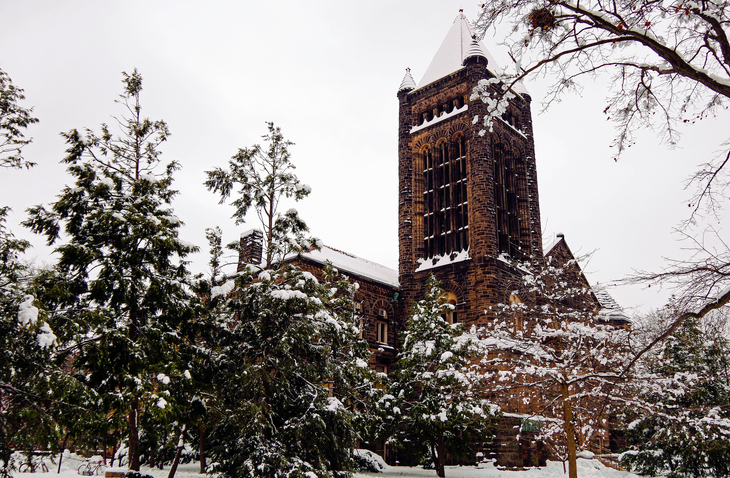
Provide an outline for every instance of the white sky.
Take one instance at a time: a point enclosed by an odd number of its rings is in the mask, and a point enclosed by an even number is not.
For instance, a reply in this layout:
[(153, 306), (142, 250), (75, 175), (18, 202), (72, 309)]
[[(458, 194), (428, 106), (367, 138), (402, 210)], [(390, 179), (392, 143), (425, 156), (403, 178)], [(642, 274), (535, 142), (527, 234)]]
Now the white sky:
[[(65, 147), (59, 132), (88, 127), (95, 129), (123, 111), (113, 102), (121, 91), (121, 72), (138, 68), (144, 79), (143, 112), (149, 118), (166, 120), (173, 135), (163, 147), (163, 161), (178, 160), (182, 165), (174, 186), (182, 192), (175, 203), (175, 212), (186, 224), (181, 237), (204, 248), (193, 260), (193, 271), (207, 271), (206, 227), (221, 226), (228, 243), (255, 223), (235, 227), (230, 206), (218, 205), (218, 198), (203, 187), (206, 170), (225, 165), (238, 148), (253, 145), (266, 132), (265, 121), (274, 121), (295, 145), (291, 150), (299, 178), (314, 189), (311, 196), (296, 206), (312, 231), (328, 245), (397, 268), (397, 89), (408, 66), (418, 83), (461, 7), (469, 19), (475, 19), (479, 3), (459, 0), (282, 1), (79, 1), (0, 0), (0, 65), (22, 89), (40, 122), (27, 131), (34, 139), (24, 155), (39, 165), (30, 171), (0, 171), (0, 204), (12, 206), (11, 228), (17, 236), (29, 238), (35, 246), (31, 254), (38, 263), (49, 262), (49, 247), (18, 225), (30, 205), (48, 204), (70, 179), (61, 163)], [(610, 145), (613, 130), (602, 114), (604, 93), (587, 88), (581, 97), (571, 97), (540, 115), (540, 103), (545, 86), (539, 81), (525, 82), (532, 95), (543, 231), (547, 241), (560, 231), (576, 254), (597, 250), (586, 270), (590, 282), (610, 283), (637, 269), (660, 269), (663, 256), (677, 257), (681, 246), (670, 232), (689, 213), (683, 181), (699, 162), (708, 159), (724, 136), (723, 120), (709, 120), (687, 131), (679, 150), (668, 152), (650, 133), (619, 162), (614, 162)], [(610, 291), (624, 307), (658, 307), (667, 292), (624, 286)], [(510, 62), (495, 37), (487, 36), (484, 42), (502, 67)]]

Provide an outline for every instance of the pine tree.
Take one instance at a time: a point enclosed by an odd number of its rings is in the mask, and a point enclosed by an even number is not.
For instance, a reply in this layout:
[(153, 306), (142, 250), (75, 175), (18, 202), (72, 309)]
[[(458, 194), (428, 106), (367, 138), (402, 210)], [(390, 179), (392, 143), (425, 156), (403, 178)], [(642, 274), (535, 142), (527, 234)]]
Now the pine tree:
[(642, 362), (646, 374), (644, 386), (634, 405), (626, 412), (629, 423), (625, 432), (633, 450), (624, 454), (623, 464), (642, 474), (656, 475), (668, 473), (670, 477), (730, 476), (730, 355), (730, 345), (727, 339), (716, 333), (702, 331), (697, 320), (687, 320), (656, 350)]
[(226, 201), (237, 186), (239, 195), (231, 202), (236, 209), (233, 216), (238, 224), (244, 223), (249, 210), (253, 207), (263, 230), (265, 243), (264, 248), (265, 267), (270, 267), (273, 262), (281, 260), (288, 254), (309, 246), (304, 235), (308, 230), (295, 209), (290, 209), (283, 213), (279, 212), (282, 199), (292, 198), (297, 202), (310, 194), (312, 188), (300, 183), (294, 172), (295, 167), (290, 158), (289, 147), (295, 144), (283, 138), (279, 127), (267, 122), (269, 132), (262, 137), (268, 146), (265, 150), (259, 143), (249, 148), (240, 148), (237, 154), (230, 159), (228, 169), (217, 168), (207, 172), (208, 178), (205, 183), (208, 189), (219, 194), (221, 203)]
[(234, 321), (225, 321), (219, 329), (219, 348), (215, 387), (219, 395), (216, 404), (220, 421), (212, 432), (210, 454), (216, 464), (215, 470), (229, 477), (254, 475), (264, 477), (340, 476), (350, 470), (352, 449), (357, 438), (356, 430), (357, 410), (366, 398), (373, 378), (367, 364), (369, 353), (366, 343), (359, 338), (350, 296), (355, 290), (345, 281), (321, 282), (313, 275), (287, 263), (274, 268), (258, 271), (246, 270), (236, 280), (236, 287), (229, 305)]
[(64, 160), (76, 184), (64, 188), (50, 210), (37, 206), (29, 210), (30, 216), (25, 225), (46, 236), (49, 244), (64, 240), (56, 249), (59, 259), (57, 266), (66, 293), (52, 312), (65, 355), (59, 359), (70, 361), (80, 380), (94, 391), (97, 408), (104, 411), (116, 425), (125, 417), (131, 470), (139, 470), (139, 432), (140, 414), (163, 414), (169, 401), (166, 395), (169, 381), (186, 380), (179, 363), (180, 326), (191, 318), (194, 300), (186, 285), (189, 278), (184, 257), (197, 249), (177, 237), (181, 222), (173, 213), (170, 204), (176, 193), (171, 187), (177, 163), (172, 162), (161, 168), (160, 147), (170, 134), (164, 121), (152, 121), (141, 116), (142, 77), (136, 70), (131, 74), (123, 73), (124, 90), (118, 101), (125, 109), (125, 115), (115, 119), (122, 132), (117, 137), (106, 124), (101, 125), (101, 134), (75, 129), (63, 134), (68, 146)]
[(547, 444), (555, 455), (569, 463), (569, 477), (577, 478), (577, 451), (588, 448), (592, 439), (607, 430), (612, 406), (622, 406), (625, 397), (623, 387), (627, 382), (626, 369), (631, 360), (627, 330), (611, 323), (598, 313), (598, 304), (581, 275), (575, 258), (561, 264), (549, 257), (545, 264), (518, 264), (524, 274), (515, 284), (508, 300), (491, 311), (492, 323), (483, 330), (483, 344), (486, 350), (483, 360), (485, 378), (491, 383), (491, 393), (500, 396), (514, 396), (541, 426), (538, 438)]
[[(277, 477), (345, 476), (352, 467), (352, 451), (357, 438), (359, 415), (369, 400), (374, 376), (368, 366), (369, 350), (359, 335), (352, 299), (356, 286), (341, 278), (334, 269), (326, 267), (323, 278), (298, 268), (292, 260), (299, 253), (314, 246), (315, 241), (304, 236), (309, 229), (292, 208), (283, 214), (278, 211), (281, 201), (287, 198), (300, 199), (309, 194), (309, 187), (301, 185), (294, 173), (288, 149), (293, 143), (284, 139), (279, 129), (269, 122), (269, 134), (263, 137), (269, 144), (266, 153), (260, 145), (242, 149), (229, 163), (230, 170), (217, 169), (208, 173), (207, 187), (220, 194), (223, 202), (236, 187), (240, 196), (233, 201), (237, 223), (243, 223), (250, 208), (254, 209), (264, 231), (264, 267), (251, 264), (233, 280), (210, 288), (210, 305), (216, 333), (208, 345), (213, 360), (215, 397), (208, 409), (216, 424), (210, 435), (210, 455), (215, 463), (214, 470), (228, 477), (246, 476)], [(214, 302), (228, 296), (227, 313), (220, 314)], [(219, 261), (213, 260), (210, 265), (215, 269)]]
[(4, 71), (0, 69), (0, 167), (19, 168), (31, 168), (35, 163), (25, 160), (22, 155), (22, 148), (31, 142), (31, 139), (26, 139), (22, 131), (30, 125), (39, 121), (32, 115), (32, 108), (28, 109), (20, 106), (19, 102), (25, 99), (22, 89), (15, 87), (10, 78)]
[(454, 308), (442, 298), (443, 292), (433, 274), (427, 282), (425, 299), (415, 303), (402, 336), (395, 377), (390, 394), (382, 402), (401, 429), (401, 443), (406, 439), (427, 451), (436, 468), (438, 476), (444, 477), (447, 452), (454, 454), (463, 453), (472, 441), (487, 441), (491, 436), (489, 429), (494, 415), (491, 407), (482, 397), (477, 353), (479, 349), (475, 328), (465, 332), (463, 324), (448, 324), (445, 315)]

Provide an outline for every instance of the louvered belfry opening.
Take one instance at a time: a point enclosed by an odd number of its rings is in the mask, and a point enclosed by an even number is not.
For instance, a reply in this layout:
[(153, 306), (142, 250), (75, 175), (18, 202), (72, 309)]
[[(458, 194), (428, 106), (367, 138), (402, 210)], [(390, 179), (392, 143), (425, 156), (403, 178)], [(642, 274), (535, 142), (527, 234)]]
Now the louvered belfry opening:
[(522, 259), (529, 255), (529, 233), (523, 229), (529, 226), (527, 222), (527, 189), (524, 160), (519, 153), (500, 142), (495, 142), (492, 147), (494, 171), (494, 194), (498, 252), (505, 253), (516, 259)]
[(431, 257), (439, 256), (468, 249), (469, 245), (468, 222), (467, 177), (466, 144), (463, 134), (457, 134), (451, 141), (443, 140), (438, 143), (435, 148), (426, 148), (422, 153), (423, 174), (424, 234), (424, 248), (426, 256)]

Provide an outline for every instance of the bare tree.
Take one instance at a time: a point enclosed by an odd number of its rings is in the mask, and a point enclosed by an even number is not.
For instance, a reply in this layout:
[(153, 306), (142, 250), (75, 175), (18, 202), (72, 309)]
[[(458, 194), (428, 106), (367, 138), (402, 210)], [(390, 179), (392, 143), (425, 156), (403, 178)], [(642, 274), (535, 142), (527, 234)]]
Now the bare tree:
[(577, 478), (577, 452), (587, 449), (594, 438), (607, 435), (608, 425), (607, 418), (612, 407), (622, 405), (628, 376), (624, 371), (631, 358), (628, 329), (599, 312), (598, 304), (590, 288), (580, 278), (580, 271), (574, 259), (562, 264), (553, 259), (538, 267), (527, 263), (521, 264), (520, 269), (526, 272), (516, 283), (508, 301), (495, 307), (490, 325), (483, 330), (484, 357), (481, 362), (485, 368), (484, 377), (492, 386), (491, 392), (498, 397), (514, 397), (511, 406), (531, 414), (540, 427), (539, 439), (546, 443), (554, 454), (569, 464), (569, 477)]
[[(571, 0), (498, 0), (484, 4), (477, 22), (478, 31), (483, 35), (493, 26), (509, 24), (512, 28), (504, 41), (515, 64), (512, 72), (483, 82), (473, 92), (473, 99), (480, 98), (493, 107), (494, 113), (483, 118), (486, 129), (500, 112), (498, 107), (511, 92), (511, 87), (526, 76), (543, 73), (554, 78), (546, 100), (547, 106), (567, 92), (581, 90), (583, 81), (592, 80), (599, 74), (609, 74), (612, 79), (607, 95), (606, 116), (615, 123), (617, 130), (613, 145), (619, 155), (636, 140), (632, 133), (642, 128), (655, 129), (670, 147), (677, 143), (680, 125), (713, 117), (720, 110), (727, 110), (730, 97), (730, 2), (723, 0), (643, 0), (621, 1), (590, 0), (578, 2)], [(693, 192), (690, 200), (691, 216), (677, 229), (689, 243), (692, 256), (684, 260), (670, 260), (661, 272), (638, 272), (630, 281), (673, 285), (683, 306), (676, 319), (656, 340), (660, 341), (669, 336), (686, 317), (700, 318), (730, 302), (730, 250), (719, 228), (703, 228), (702, 219), (719, 219), (719, 211), (730, 188), (727, 164), (730, 160), (730, 143), (727, 136), (715, 139), (723, 152), (699, 165), (687, 182)]]

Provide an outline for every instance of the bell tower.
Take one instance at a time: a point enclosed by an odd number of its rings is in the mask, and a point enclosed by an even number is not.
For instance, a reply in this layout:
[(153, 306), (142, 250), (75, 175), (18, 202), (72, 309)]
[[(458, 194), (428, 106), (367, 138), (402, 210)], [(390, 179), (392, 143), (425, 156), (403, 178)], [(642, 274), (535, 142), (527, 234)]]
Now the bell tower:
[(501, 71), (486, 49), (475, 40), (466, 17), (460, 12), (419, 84), (415, 82), (408, 69), (398, 91), (399, 111), (398, 155), (399, 161), (399, 276), (406, 307), (423, 296), (426, 279), (433, 272), (456, 305), (453, 321), (472, 322), (481, 320), (490, 306), (509, 298), (508, 287), (517, 274), (511, 262), (543, 257), (536, 168), (529, 95), (524, 87), (515, 88), (515, 95), (502, 117), (494, 120), (491, 130), (487, 130), (481, 120), (488, 107), (479, 99), (470, 99), (473, 90), (480, 80), (497, 77)]

